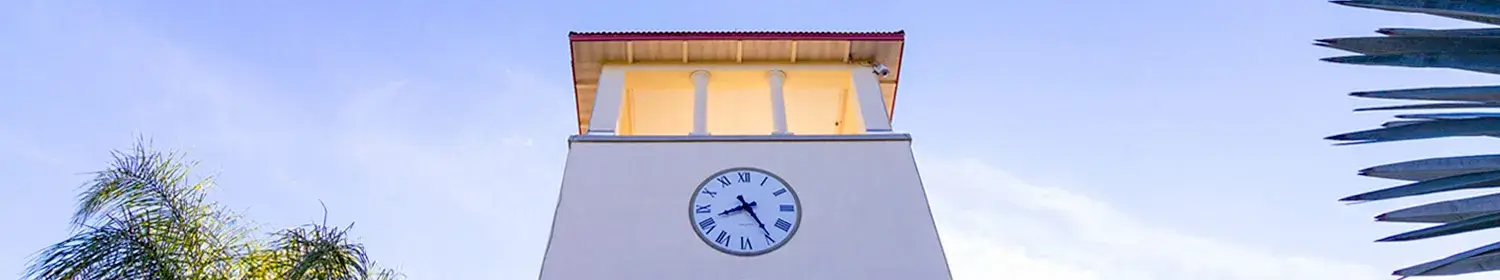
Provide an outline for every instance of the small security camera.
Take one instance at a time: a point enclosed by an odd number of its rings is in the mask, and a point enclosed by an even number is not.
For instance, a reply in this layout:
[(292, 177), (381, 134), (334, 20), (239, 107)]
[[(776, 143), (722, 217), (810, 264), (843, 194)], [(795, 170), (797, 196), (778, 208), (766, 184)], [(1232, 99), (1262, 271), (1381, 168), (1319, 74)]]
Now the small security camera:
[(883, 77), (888, 76), (890, 71), (885, 65), (881, 64), (877, 64), (873, 66), (873, 73)]

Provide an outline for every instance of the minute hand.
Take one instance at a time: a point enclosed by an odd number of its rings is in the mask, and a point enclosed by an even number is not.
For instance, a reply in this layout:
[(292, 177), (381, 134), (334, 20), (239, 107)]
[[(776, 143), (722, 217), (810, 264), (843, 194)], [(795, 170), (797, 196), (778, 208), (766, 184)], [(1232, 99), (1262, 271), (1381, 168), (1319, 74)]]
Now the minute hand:
[(743, 204), (739, 206), (734, 207), (721, 212), (717, 215), (725, 216), (734, 212), (743, 210), (747, 208), (746, 206), (752, 207), (756, 206), (756, 202), (751, 202), (748, 204)]
[(740, 201), (746, 212), (751, 215), (751, 216), (756, 222), (759, 227), (769, 236), (769, 231), (765, 228), (764, 223), (762, 223), (754, 211), (752, 207), (747, 207), (751, 205), (745, 201), (742, 195), (738, 195), (736, 198)]

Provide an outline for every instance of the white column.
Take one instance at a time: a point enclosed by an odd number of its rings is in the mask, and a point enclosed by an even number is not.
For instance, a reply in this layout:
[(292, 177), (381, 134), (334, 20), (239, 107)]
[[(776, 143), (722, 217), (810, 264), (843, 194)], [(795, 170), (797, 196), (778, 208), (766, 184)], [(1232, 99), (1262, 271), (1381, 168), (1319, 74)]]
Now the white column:
[(691, 78), (694, 85), (694, 116), (693, 114), (694, 127), (693, 132), (689, 135), (708, 135), (707, 128), (707, 87), (710, 76), (708, 71), (704, 70), (696, 70), (691, 73)]
[(786, 74), (780, 70), (769, 70), (768, 76), (771, 100), (771, 113), (774, 125), (774, 129), (771, 135), (786, 135), (790, 134), (787, 129), (787, 125), (784, 92), (784, 85)]
[(852, 70), (852, 82), (862, 118), (867, 133), (886, 133), (892, 131), (878, 79), (872, 67), (857, 67)]
[(590, 112), (590, 120), (587, 134), (594, 135), (615, 135), (621, 109), (624, 90), (625, 70), (606, 66), (601, 72), (596, 89), (593, 108)]

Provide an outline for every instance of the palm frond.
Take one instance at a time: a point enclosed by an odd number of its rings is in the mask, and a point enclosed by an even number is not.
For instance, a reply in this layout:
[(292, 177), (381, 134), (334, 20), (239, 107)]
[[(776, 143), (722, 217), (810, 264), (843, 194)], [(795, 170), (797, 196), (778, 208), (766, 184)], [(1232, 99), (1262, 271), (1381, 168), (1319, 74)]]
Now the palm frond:
[(283, 274), (285, 279), (360, 279), (365, 277), (369, 261), (362, 244), (348, 242), (346, 233), (349, 227), (344, 228), (330, 227), (318, 224), (314, 224), (301, 227), (284, 230), (277, 235), (278, 239), (272, 242), (273, 250), (280, 251), (281, 258), (275, 262), (285, 269)]
[(179, 279), (178, 264), (173, 263), (172, 252), (162, 246), (172, 235), (163, 233), (172, 229), (152, 221), (153, 217), (109, 217), (103, 226), (88, 226), (86, 230), (66, 240), (45, 249), (28, 270), (28, 278), (49, 279)]
[[(398, 280), (405, 279), (405, 275), (393, 269), (379, 269), (377, 270), (371, 270), (370, 273), (365, 275), (361, 280)], [(373, 262), (366, 267), (368, 268), (372, 268), (376, 266)]]
[(33, 261), (28, 270), (28, 276), (41, 279), (177, 279), (210, 277), (223, 279), (229, 276), (224, 269), (244, 240), (233, 215), (212, 203), (204, 201), (204, 191), (211, 182), (206, 180), (190, 184), (185, 181), (189, 165), (182, 162), (177, 155), (152, 151), (142, 140), (130, 151), (114, 151), (114, 163), (104, 170), (94, 173), (94, 178), (84, 188), (72, 223), (76, 230), (73, 237), (44, 249)]
[(272, 255), (277, 256), (272, 262), (277, 268), (282, 270), (283, 279), (367, 279), (371, 277), (371, 268), (373, 264), (368, 258), (363, 244), (351, 242), (347, 233), (353, 227), (353, 223), (343, 228), (326, 226), (327, 209), (325, 205), (323, 223), (306, 225), (281, 231), (275, 235), (276, 239), (271, 242)]
[(108, 169), (94, 172), (94, 178), (86, 185), (81, 193), (78, 208), (74, 216), (73, 225), (82, 226), (101, 213), (117, 213), (127, 209), (138, 210), (167, 212), (168, 216), (181, 216), (183, 209), (203, 200), (204, 190), (211, 185), (211, 181), (207, 179), (191, 185), (185, 185), (185, 179), (192, 164), (181, 160), (181, 154), (154, 151), (146, 143), (138, 142), (131, 151), (112, 151), (114, 161)]
[(374, 269), (362, 244), (351, 242), (347, 234), (352, 225), (342, 228), (326, 226), (326, 208), (324, 223), (283, 230), (275, 233), (269, 245), (250, 237), (254, 227), (241, 223), (238, 215), (206, 199), (206, 191), (213, 184), (207, 179), (190, 183), (186, 178), (191, 164), (182, 160), (179, 154), (154, 151), (142, 140), (130, 151), (113, 151), (114, 161), (107, 169), (93, 173), (94, 177), (83, 187), (72, 223), (75, 231), (72, 237), (43, 249), (31, 261), (26, 271), (25, 278), (57, 280), (96, 279), (108, 280), (121, 279), (207, 280), (232, 279), (396, 279), (403, 277), (394, 270)]

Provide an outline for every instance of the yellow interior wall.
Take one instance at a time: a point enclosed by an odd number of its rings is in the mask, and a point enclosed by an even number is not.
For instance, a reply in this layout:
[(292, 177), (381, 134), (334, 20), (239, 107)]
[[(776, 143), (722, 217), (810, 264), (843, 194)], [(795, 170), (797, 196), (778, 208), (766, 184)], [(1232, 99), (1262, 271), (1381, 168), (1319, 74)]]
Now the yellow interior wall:
[[(856, 100), (851, 93), (849, 72), (845, 70), (789, 70), (783, 87), (789, 133), (804, 135), (855, 134), (863, 132)], [(619, 135), (688, 135), (693, 129), (693, 87), (690, 71), (634, 71), (626, 73), (625, 87), (627, 92), (623, 99), (619, 124)], [(708, 132), (713, 135), (769, 135), (773, 129), (768, 79), (764, 70), (750, 71), (712, 71), (708, 88)]]
[(858, 134), (866, 130), (860, 112), (859, 103), (853, 90), (844, 90), (842, 94), (843, 98), (843, 105), (842, 114), (838, 131), (839, 134)]

